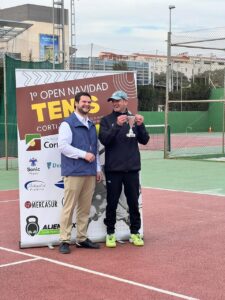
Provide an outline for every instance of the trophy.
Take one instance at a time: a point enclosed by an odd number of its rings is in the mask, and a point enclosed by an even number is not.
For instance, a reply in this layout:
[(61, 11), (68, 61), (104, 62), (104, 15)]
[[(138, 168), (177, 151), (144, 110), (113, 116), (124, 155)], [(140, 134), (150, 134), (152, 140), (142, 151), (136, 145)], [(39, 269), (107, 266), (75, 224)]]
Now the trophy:
[(128, 123), (130, 128), (128, 133), (125, 135), (130, 138), (133, 137), (137, 136), (134, 134), (136, 133), (134, 133), (132, 128), (135, 122), (135, 116), (133, 115), (128, 115)]

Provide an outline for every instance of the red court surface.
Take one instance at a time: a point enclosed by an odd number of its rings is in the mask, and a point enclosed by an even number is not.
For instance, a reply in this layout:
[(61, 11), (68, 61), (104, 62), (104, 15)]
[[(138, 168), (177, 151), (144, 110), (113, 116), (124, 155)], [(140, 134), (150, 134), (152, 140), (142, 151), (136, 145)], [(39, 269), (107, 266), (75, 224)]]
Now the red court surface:
[(63, 255), (58, 252), (58, 246), (53, 251), (46, 247), (40, 248), (19, 249), (18, 245), (19, 235), (19, 207), (18, 192), (0, 192), (0, 264), (1, 300), (18, 299), (28, 300), (37, 299), (59, 300), (76, 299), (88, 300), (143, 299), (163, 300), (172, 299), (195, 299), (214, 300), (225, 299), (225, 287), (224, 283), (225, 271), (225, 257), (224, 253), (225, 237), (225, 198), (222, 197), (153, 189), (143, 189), (143, 205), (145, 246), (138, 248), (128, 243), (120, 244), (114, 249), (108, 249), (102, 244), (100, 250), (78, 249), (71, 246), (72, 252), (68, 255)]

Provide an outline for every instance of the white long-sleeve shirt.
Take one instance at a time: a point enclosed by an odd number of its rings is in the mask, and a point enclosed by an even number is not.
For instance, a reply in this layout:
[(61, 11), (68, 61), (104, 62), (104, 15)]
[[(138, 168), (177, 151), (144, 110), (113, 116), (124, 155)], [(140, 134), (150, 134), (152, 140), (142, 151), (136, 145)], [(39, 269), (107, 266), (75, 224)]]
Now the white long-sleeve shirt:
[[(66, 122), (62, 122), (59, 128), (58, 141), (58, 148), (61, 153), (70, 158), (77, 159), (81, 158), (83, 160), (87, 152), (79, 149), (79, 148), (74, 147), (71, 145), (72, 141), (72, 132), (68, 123)], [(88, 126), (88, 118), (85, 118), (79, 115), (78, 113), (74, 112), (79, 121), (83, 123), (87, 128)], [(101, 171), (100, 161), (99, 157), (98, 148), (97, 150), (96, 160), (97, 164), (97, 172)]]

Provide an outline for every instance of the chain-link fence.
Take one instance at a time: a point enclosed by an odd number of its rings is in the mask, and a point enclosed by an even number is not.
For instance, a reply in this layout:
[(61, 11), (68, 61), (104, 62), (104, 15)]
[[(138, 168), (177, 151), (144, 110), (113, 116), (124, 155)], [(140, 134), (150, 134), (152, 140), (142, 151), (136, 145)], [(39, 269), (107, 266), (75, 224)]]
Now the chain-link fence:
[[(170, 124), (171, 130), (171, 151), (168, 152), (165, 144), (165, 157), (190, 156), (224, 156), (224, 122), (225, 124), (224, 99), (225, 65), (224, 45), (225, 37), (225, 28), (216, 28), (214, 29), (200, 30), (183, 34), (176, 34), (168, 33), (167, 82), (165, 124)], [(194, 111), (198, 112), (195, 120), (191, 119), (182, 131), (176, 131), (180, 124), (173, 128), (170, 123), (170, 113), (175, 112)], [(178, 49), (182, 50), (176, 58), (172, 53)]]

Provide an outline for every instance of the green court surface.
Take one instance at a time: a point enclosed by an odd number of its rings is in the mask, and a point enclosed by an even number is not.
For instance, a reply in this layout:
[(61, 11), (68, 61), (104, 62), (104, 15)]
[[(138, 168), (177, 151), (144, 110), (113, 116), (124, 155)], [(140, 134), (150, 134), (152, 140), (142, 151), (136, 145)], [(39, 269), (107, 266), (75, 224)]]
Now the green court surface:
[(16, 170), (12, 170), (4, 171), (2, 168), (0, 171), (0, 190), (9, 190), (18, 189), (18, 171)]
[(184, 191), (194, 192), (217, 195), (225, 195), (225, 163), (223, 162), (199, 160), (163, 159), (163, 152), (149, 151), (141, 151), (142, 163), (142, 172), (141, 179), (143, 187), (149, 187), (165, 189)]
[[(142, 162), (141, 183), (143, 187), (147, 187), (165, 189), (173, 190), (194, 192), (213, 195), (225, 196), (225, 163), (223, 162), (198, 160), (163, 159), (163, 152), (151, 151), (141, 151)], [(0, 172), (0, 190), (18, 189), (18, 170), (12, 169), (5, 171), (2, 165), (1, 167)]]

